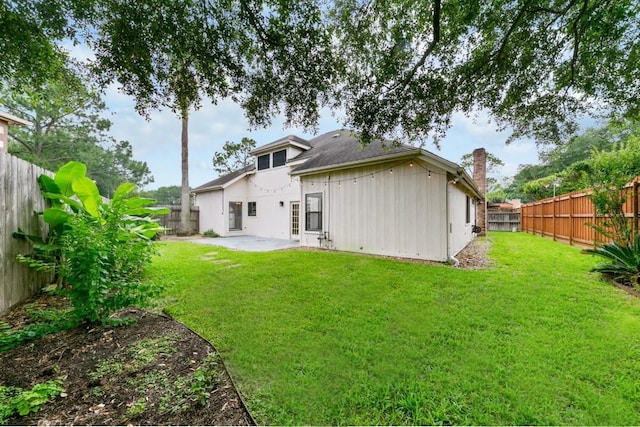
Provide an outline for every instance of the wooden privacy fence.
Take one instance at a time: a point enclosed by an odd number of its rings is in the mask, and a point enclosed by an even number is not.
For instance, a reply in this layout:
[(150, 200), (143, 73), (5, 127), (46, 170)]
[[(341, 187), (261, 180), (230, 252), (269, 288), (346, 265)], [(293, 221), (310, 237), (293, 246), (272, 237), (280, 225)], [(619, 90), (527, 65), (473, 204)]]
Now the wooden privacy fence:
[(488, 211), (487, 218), (488, 216), (488, 231), (518, 231), (520, 228), (520, 224), (521, 220), (519, 211)]
[[(159, 220), (161, 225), (167, 229), (164, 234), (174, 235), (177, 234), (178, 227), (180, 223), (181, 206), (169, 205), (171, 206), (161, 206), (164, 207), (169, 208), (171, 212), (168, 214), (159, 216)], [(199, 207), (195, 206), (191, 207), (190, 217), (191, 227), (193, 231), (197, 233), (199, 230)]]
[(45, 224), (37, 213), (46, 207), (36, 179), (42, 174), (54, 175), (52, 173), (7, 153), (0, 152), (0, 313), (31, 296), (52, 279), (50, 274), (40, 273), (17, 261), (16, 255), (29, 253), (31, 246), (28, 242), (20, 241), (13, 239), (12, 234), (20, 228), (29, 234), (45, 236), (46, 232)]
[[(601, 234), (596, 232), (590, 225), (595, 224), (602, 225), (605, 217), (598, 215), (589, 196), (591, 190), (574, 192), (526, 204), (521, 207), (522, 225), (522, 231), (536, 234), (573, 245), (584, 247), (589, 247), (608, 242)], [(622, 190), (626, 196), (626, 201), (623, 207), (625, 215), (630, 222), (634, 233), (638, 233), (639, 220), (638, 216), (639, 206), (638, 191), (640, 187), (640, 181), (638, 178), (629, 184)]]

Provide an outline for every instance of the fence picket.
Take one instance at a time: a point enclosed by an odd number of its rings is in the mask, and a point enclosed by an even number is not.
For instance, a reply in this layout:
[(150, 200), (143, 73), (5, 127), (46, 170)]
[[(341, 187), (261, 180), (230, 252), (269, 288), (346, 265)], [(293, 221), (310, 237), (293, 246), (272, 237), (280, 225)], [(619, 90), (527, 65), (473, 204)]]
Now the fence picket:
[[(547, 237), (551, 236), (555, 240), (582, 247), (589, 247), (608, 242), (599, 234), (588, 224), (601, 224), (605, 217), (598, 214), (589, 197), (590, 190), (569, 193), (554, 197), (525, 204), (521, 206), (522, 231)], [(640, 177), (628, 184), (622, 191), (628, 195), (627, 201), (624, 205), (624, 211), (627, 218), (632, 221), (632, 226), (635, 233), (639, 231), (639, 195)], [(552, 204), (552, 209), (548, 209), (553, 215), (545, 215), (544, 205)], [(552, 221), (545, 221), (545, 218), (552, 218)]]
[(37, 177), (42, 174), (53, 175), (52, 173), (6, 153), (0, 152), (0, 211), (4, 214), (0, 215), (0, 313), (31, 296), (51, 280), (51, 275), (37, 272), (26, 265), (17, 261), (16, 256), (21, 253), (27, 253), (31, 247), (28, 243), (19, 241), (13, 238), (12, 234), (20, 228), (29, 234), (42, 235), (46, 232), (46, 227), (40, 216), (35, 213), (44, 209), (44, 202), (37, 184)]

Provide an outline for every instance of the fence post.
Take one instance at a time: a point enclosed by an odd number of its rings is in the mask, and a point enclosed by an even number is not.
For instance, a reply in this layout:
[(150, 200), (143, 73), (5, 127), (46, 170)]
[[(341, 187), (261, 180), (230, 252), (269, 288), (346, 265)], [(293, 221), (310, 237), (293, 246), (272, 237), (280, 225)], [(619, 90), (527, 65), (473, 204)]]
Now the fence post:
[(570, 193), (569, 196), (569, 244), (573, 246), (573, 239), (574, 235), (573, 226), (573, 202), (574, 198), (573, 197), (573, 193)]
[(556, 221), (557, 211), (556, 206), (557, 200), (556, 202), (556, 197), (554, 194), (553, 203), (553, 216), (552, 220), (553, 234), (553, 240), (556, 241)]
[[(597, 214), (597, 210), (593, 202), (591, 202), (593, 209), (593, 224), (597, 226), (597, 222), (598, 218)], [(595, 231), (597, 229), (593, 229), (593, 245), (595, 249), (597, 247), (598, 235), (598, 234), (600, 234)]]
[(631, 229), (633, 233), (634, 238), (637, 233), (638, 235), (638, 178), (633, 180), (633, 220), (631, 223)]

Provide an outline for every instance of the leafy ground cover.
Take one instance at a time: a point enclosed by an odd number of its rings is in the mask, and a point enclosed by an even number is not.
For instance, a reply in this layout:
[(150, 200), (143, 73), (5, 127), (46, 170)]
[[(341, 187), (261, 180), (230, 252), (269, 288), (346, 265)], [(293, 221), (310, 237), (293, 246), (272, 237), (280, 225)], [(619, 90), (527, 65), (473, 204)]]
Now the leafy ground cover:
[(166, 311), (216, 344), (258, 424), (494, 424), (617, 425), (640, 424), (640, 301), (588, 272), (597, 260), (571, 247), (521, 233), (490, 234), (492, 266), (477, 271), (343, 253), (295, 250), (266, 253), (247, 253), (180, 242), (165, 243), (148, 279), (167, 283)]
[[(0, 352), (0, 424), (25, 425), (245, 425), (254, 423), (237, 393), (216, 351), (210, 344), (176, 321), (136, 309), (129, 309), (119, 314), (137, 320), (133, 324), (119, 327), (95, 326), (80, 326), (25, 343), (13, 349)], [(0, 319), (15, 329), (37, 320), (39, 314), (69, 307), (70, 301), (45, 294), (14, 309)]]

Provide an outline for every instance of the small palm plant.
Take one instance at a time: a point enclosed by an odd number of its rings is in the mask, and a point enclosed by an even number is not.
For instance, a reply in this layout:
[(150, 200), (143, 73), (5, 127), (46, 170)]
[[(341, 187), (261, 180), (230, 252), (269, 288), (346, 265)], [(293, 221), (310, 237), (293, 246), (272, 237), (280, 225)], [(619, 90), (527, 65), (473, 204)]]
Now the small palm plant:
[(637, 234), (632, 243), (628, 245), (624, 245), (617, 242), (609, 243), (594, 249), (587, 249), (582, 252), (597, 255), (606, 259), (606, 261), (595, 266), (592, 271), (599, 272), (610, 276), (615, 280), (639, 290), (640, 290), (640, 234)]

